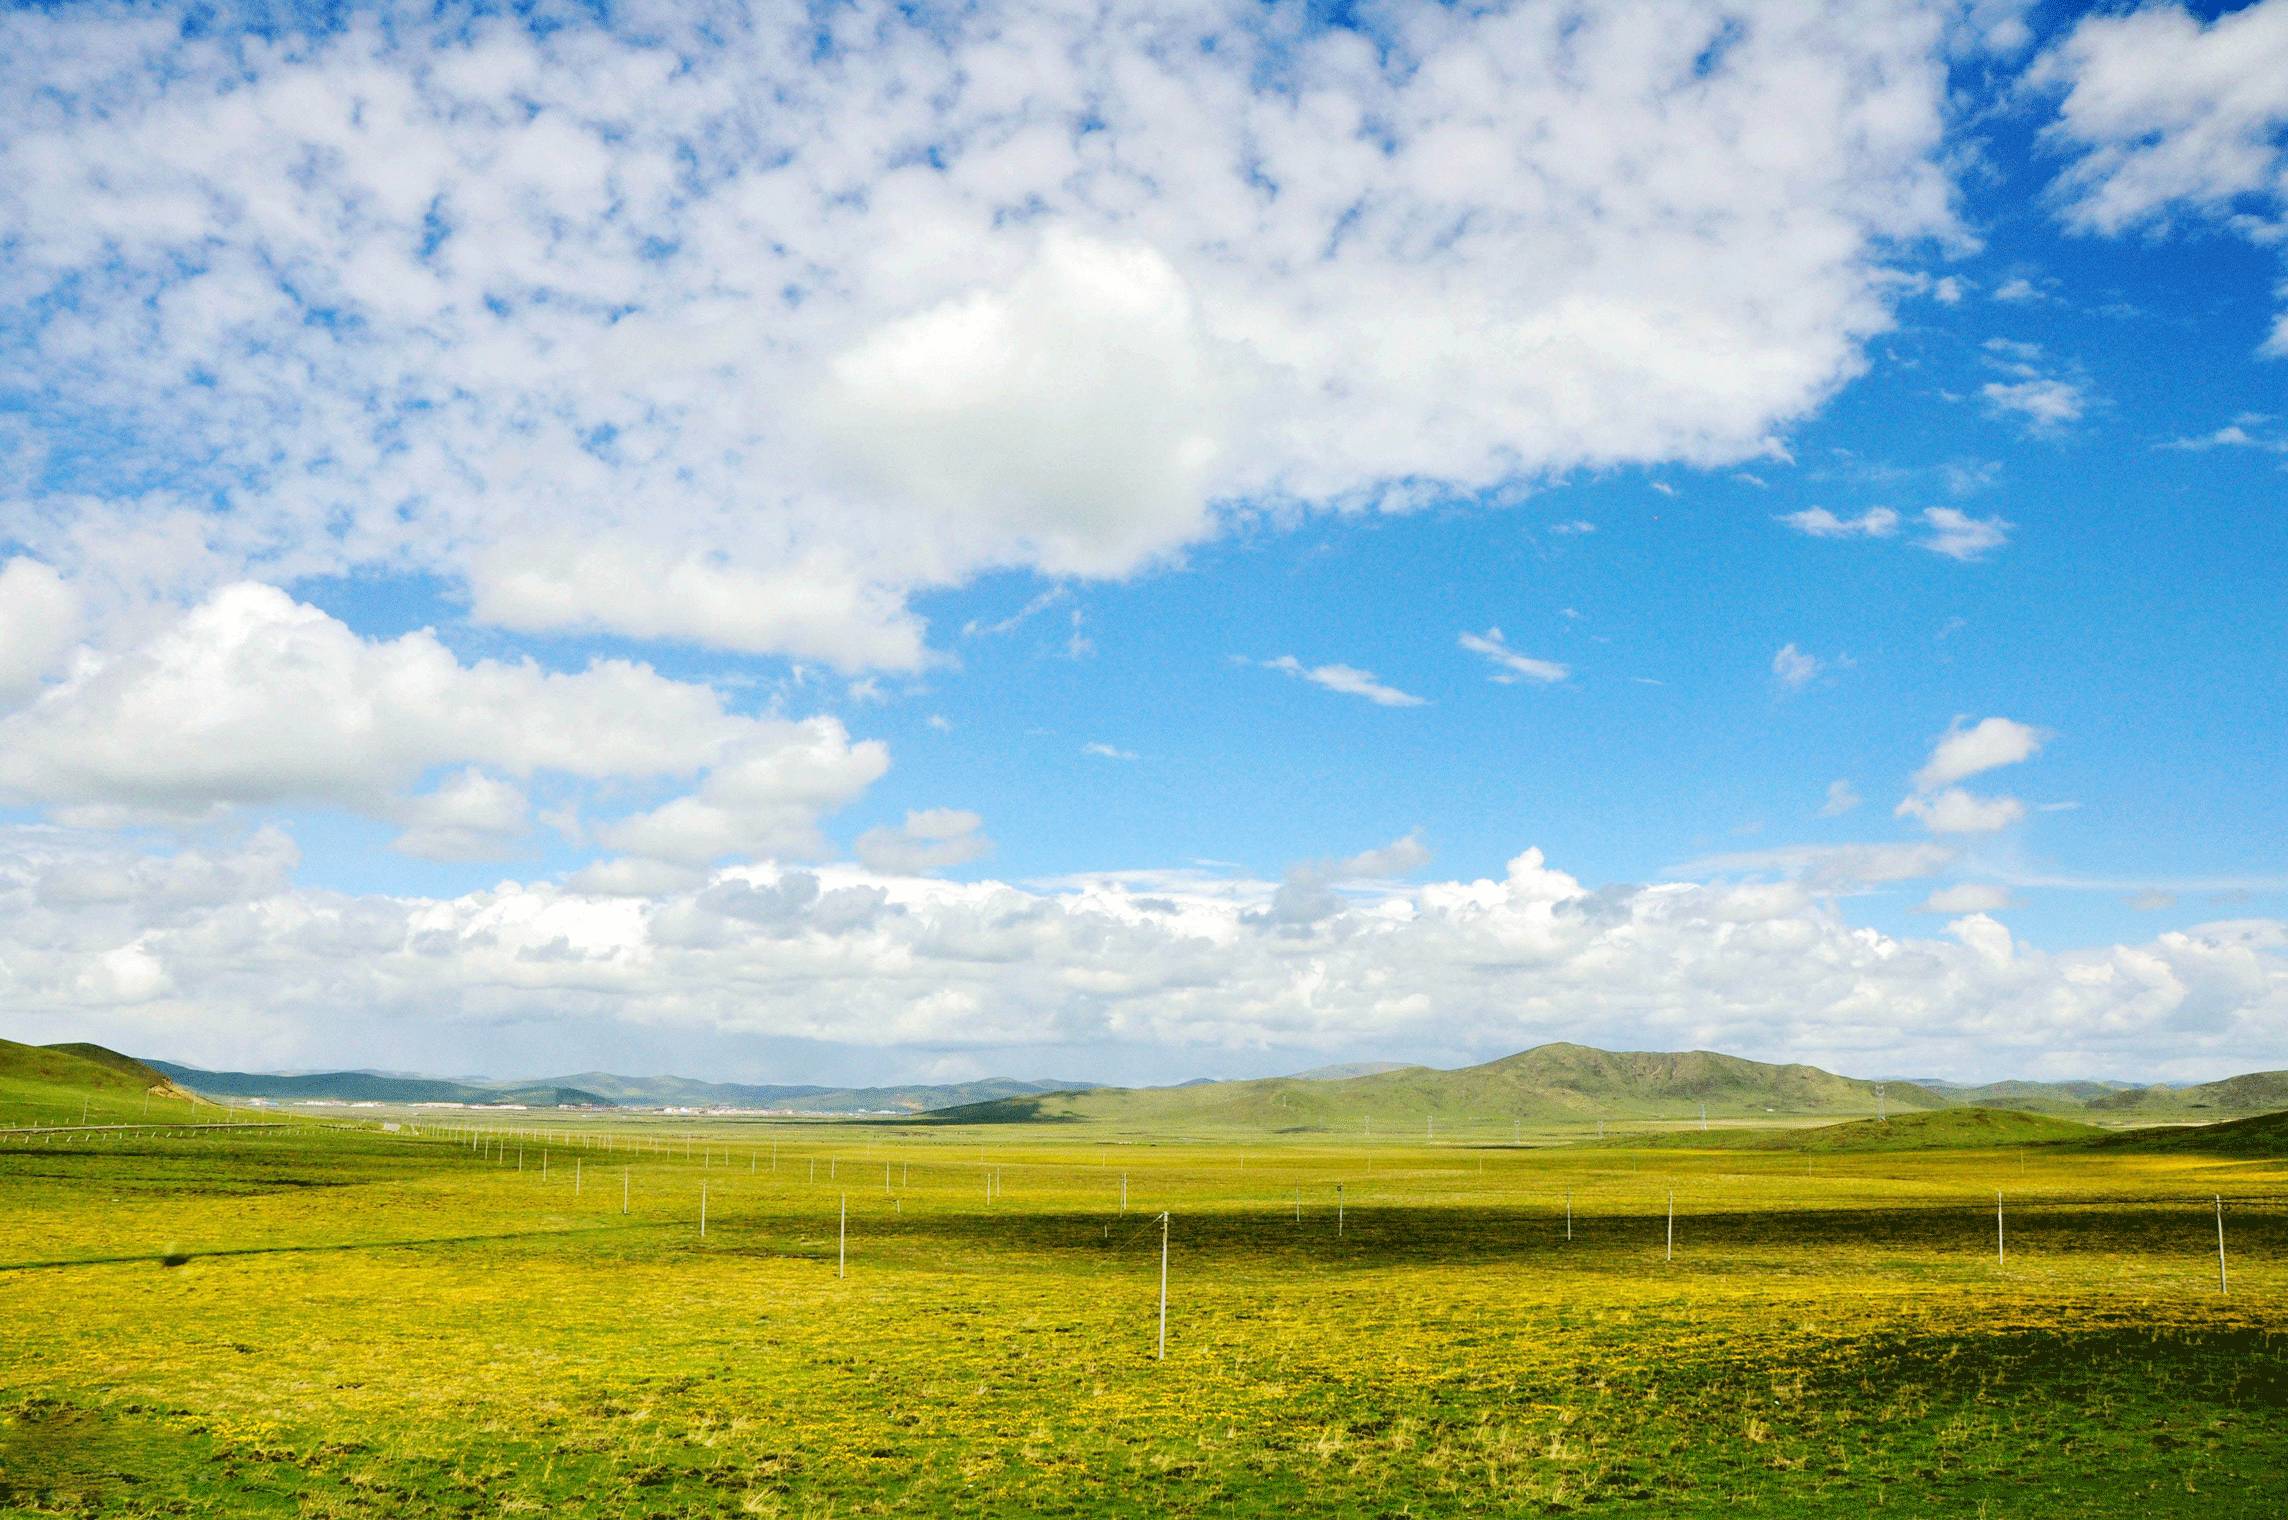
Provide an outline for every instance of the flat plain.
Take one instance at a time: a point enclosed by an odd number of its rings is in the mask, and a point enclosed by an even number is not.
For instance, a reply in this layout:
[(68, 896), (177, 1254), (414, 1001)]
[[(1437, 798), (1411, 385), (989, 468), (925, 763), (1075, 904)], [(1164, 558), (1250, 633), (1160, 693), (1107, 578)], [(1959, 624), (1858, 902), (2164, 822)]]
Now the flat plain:
[[(204, 1105), (16, 1081), (1, 1104), (0, 1182), (0, 1514), (81, 1515), (1652, 1514), (2280, 1515), (2288, 1495), (2288, 1166), (2280, 1157), (2034, 1139), (1921, 1148), (1831, 1148), (1724, 1131), (1594, 1139), (1594, 1129), (1406, 1138), (1157, 1135), (1068, 1127), (397, 1114), (400, 1125), (263, 1118)], [(1167, 1241), (1166, 1351), (1159, 1357), (1162, 1214)]]

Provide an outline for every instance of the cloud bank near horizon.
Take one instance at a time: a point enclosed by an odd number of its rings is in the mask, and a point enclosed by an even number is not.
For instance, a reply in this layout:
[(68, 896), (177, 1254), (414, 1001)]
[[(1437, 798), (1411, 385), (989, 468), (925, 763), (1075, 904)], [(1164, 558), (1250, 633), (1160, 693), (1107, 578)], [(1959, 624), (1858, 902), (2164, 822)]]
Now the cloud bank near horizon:
[[(446, 900), (352, 896), (294, 886), (292, 841), (267, 829), (230, 850), (141, 856), (104, 837), (20, 827), (0, 834), (0, 965), (18, 1023), (30, 1038), (86, 1038), (223, 1067), (341, 1061), (343, 1051), (454, 1050), (493, 1026), (541, 1022), (558, 1050), (604, 1031), (814, 1043), (859, 1052), (885, 1076), (951, 1055), (989, 1069), (1002, 1051), (1069, 1063), (1058, 1074), (1117, 1081), (1135, 1055), (1244, 1063), (1250, 1051), (1374, 1052), (1485, 1058), (1554, 1038), (1652, 1050), (1697, 1047), (1963, 1075), (2200, 1074), (2288, 1059), (2288, 927), (2271, 920), (2217, 920), (2134, 944), (2049, 953), (2019, 943), (1975, 893), (1935, 937), (1896, 937), (1849, 923), (1836, 901), (1841, 872), (1914, 877), (1872, 861), (1745, 862), (1709, 879), (1590, 890), (1528, 848), (1496, 879), (1409, 884), (1337, 872), (1418, 870), (1427, 853), (1412, 839), (1317, 869), (1310, 913), (1285, 911), (1297, 888), (1199, 870), (1110, 874), (1062, 883), (948, 882), (849, 865), (731, 867), (684, 889), (625, 896), (515, 880)], [(923, 820), (911, 834), (961, 838), (969, 820)]]

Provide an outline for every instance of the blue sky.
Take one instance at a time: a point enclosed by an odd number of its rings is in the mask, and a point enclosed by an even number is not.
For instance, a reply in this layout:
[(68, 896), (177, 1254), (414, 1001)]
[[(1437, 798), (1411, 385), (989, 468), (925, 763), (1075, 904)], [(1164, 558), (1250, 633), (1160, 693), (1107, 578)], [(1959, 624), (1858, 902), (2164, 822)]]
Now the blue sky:
[(1379, 11), (1361, 33), (1254, 8), (1139, 13), (1117, 28), (994, 6), (954, 19), (852, 9), (823, 53), (761, 15), (685, 32), (670, 12), (542, 28), (464, 17), (276, 32), (93, 9), (11, 16), (0, 337), (0, 775), (17, 943), (0, 942), (10, 1032), (233, 1065), (366, 1064), (524, 1073), (597, 1064), (826, 1081), (1033, 1070), (1110, 1081), (1275, 1071), (1337, 1058), (1475, 1060), (1547, 1038), (1816, 1060), (1856, 1071), (2193, 1077), (2288, 1062), (2287, 350), (2280, 241), (2288, 220), (2288, 0), (2234, 8), (1692, 8), (1664, 35), (1614, 13)]

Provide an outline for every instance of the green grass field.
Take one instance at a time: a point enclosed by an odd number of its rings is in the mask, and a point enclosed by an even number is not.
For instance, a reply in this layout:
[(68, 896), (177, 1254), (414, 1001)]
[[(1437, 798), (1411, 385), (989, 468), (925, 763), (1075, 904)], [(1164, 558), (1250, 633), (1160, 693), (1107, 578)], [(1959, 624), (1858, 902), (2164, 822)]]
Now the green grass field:
[[(0, 1513), (56, 1515), (1680, 1514), (2280, 1515), (2288, 1491), (2288, 1160), (2053, 1140), (2042, 1120), (1949, 1148), (1771, 1149), (1725, 1142), (1532, 1146), (1279, 1138), (1201, 1143), (1062, 1127), (542, 1120), (469, 1138), (404, 1114), (420, 1133), (289, 1120), (264, 1129), (76, 1130), (0, 1135)], [(72, 1088), (23, 1080), (0, 1096), (0, 1122), (52, 1124)], [(1160, 1212), (1170, 1213), (1167, 1357), (1157, 1360)], [(2213, 1196), (2224, 1194), (2231, 1293), (2219, 1294)], [(131, 1122), (140, 1093), (107, 1088), (114, 1122)], [(1995, 1260), (1995, 1190), (2004, 1192), (2007, 1259)], [(838, 1222), (848, 1200), (847, 1276), (837, 1276)], [(177, 1102), (172, 1122), (226, 1117)]]

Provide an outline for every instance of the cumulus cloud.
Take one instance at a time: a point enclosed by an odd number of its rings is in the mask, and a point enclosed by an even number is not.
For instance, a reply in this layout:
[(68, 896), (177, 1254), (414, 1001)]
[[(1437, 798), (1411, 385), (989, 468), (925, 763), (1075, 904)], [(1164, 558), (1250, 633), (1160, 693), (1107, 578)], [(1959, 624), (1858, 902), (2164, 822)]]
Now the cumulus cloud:
[[(1978, 517), (1951, 506), (1925, 509), (1917, 515), (1924, 532), (1914, 545), (1959, 561), (1972, 562), (2007, 543), (2014, 524), (1998, 516)], [(1807, 536), (1824, 539), (1890, 539), (1898, 535), (1903, 522), (1902, 515), (1892, 508), (1873, 507), (1856, 517), (1842, 518), (1824, 508), (1815, 507), (1778, 517), (1778, 521)]]
[(358, 897), (291, 886), (280, 871), (281, 839), (250, 840), (235, 857), (130, 861), (102, 840), (18, 829), (0, 832), (0, 963), (9, 967), (13, 1031), (29, 1039), (89, 1038), (218, 1062), (256, 1057), (278, 1065), (342, 1052), (345, 1020), (372, 1034), (375, 1053), (452, 1046), (468, 1024), (511, 1019), (808, 1041), (846, 1049), (1055, 1050), (1099, 1062), (1143, 1046), (1180, 1051), (1432, 1047), (1490, 1056), (1551, 1038), (1587, 1038), (1639, 1048), (1732, 1047), (1876, 1071), (1974, 1046), (1996, 1069), (2064, 1058), (2106, 1068), (2208, 1052), (2247, 1065), (2288, 1059), (2288, 924), (2260, 919), (2205, 924), (2136, 943), (2047, 952), (2017, 942), (1982, 910), (1950, 920), (1939, 937), (1892, 936), (1851, 922), (1799, 881), (1684, 881), (1592, 889), (1526, 850), (1497, 875), (1338, 895), (1333, 911), (1264, 923), (1277, 887), (1165, 875), (1139, 885), (1101, 878), (1049, 891), (829, 867), (738, 866), (652, 896), (609, 896), (525, 882), (439, 899)]
[(78, 637), (81, 615), (78, 595), (54, 569), (36, 560), (18, 556), (0, 566), (0, 709), (16, 705), (37, 691), (44, 677), (56, 672)]
[(2018, 416), (2035, 432), (2054, 432), (2081, 418), (2088, 404), (2084, 390), (2078, 383), (2051, 376), (2039, 376), (2025, 380), (1987, 382), (1979, 392), (1994, 412)]
[(1829, 784), (1818, 815), (1823, 818), (1840, 816), (1853, 810), (1862, 804), (1863, 797), (1848, 779), (1837, 779)]
[(1873, 507), (1853, 518), (1843, 518), (1822, 507), (1814, 507), (1781, 516), (1777, 519), (1799, 532), (1816, 538), (1837, 539), (1854, 537), (1887, 538), (1896, 533), (1900, 519), (1896, 511), (1886, 507)]
[(853, 743), (840, 721), (816, 716), (802, 721), (756, 720), (692, 792), (650, 810), (598, 827), (595, 837), (607, 848), (643, 858), (695, 867), (730, 857), (819, 857), (830, 850), (818, 826), (820, 818), (855, 800), (890, 767), (887, 749), (876, 740)]
[(265, 585), (228, 586), (123, 651), (82, 656), (67, 676), (0, 721), (0, 797), (59, 806), (190, 817), (235, 804), (331, 803), (390, 818), (402, 810), (401, 799), (424, 772), (466, 763), (520, 778), (547, 771), (587, 779), (692, 775), (780, 726), (728, 713), (712, 688), (665, 678), (643, 664), (601, 659), (574, 673), (550, 672), (531, 661), (461, 660), (427, 629), (392, 639), (363, 639), (338, 620)]
[(2044, 730), (1999, 716), (1986, 718), (1968, 726), (1959, 718), (1936, 742), (1929, 758), (1913, 779), (1917, 792), (1929, 793), (1985, 771), (2025, 761), (2038, 752), (2051, 736)]
[[(18, 10), (0, 21), (0, 92), (16, 106), (0, 161), (0, 281), (15, 312), (0, 357), (43, 376), (22, 435), (118, 438), (21, 520), (28, 550), (74, 579), (193, 600), (225, 582), (384, 570), (434, 575), (498, 626), (680, 640), (858, 668), (916, 669), (931, 659), (913, 596), (1000, 569), (1117, 578), (1175, 556), (1257, 506), (1397, 509), (1616, 463), (1714, 466), (1755, 457), (1856, 373), (1903, 289), (1892, 250), (1954, 232), (1942, 144), (1950, 18), (1913, 7), (1718, 4), (1661, 18), (1577, 5), (1363, 12), (1348, 26), (1221, 0), (1172, 7), (1121, 3), (1107, 13), (991, 3), (955, 13), (870, 9), (760, 16), (733, 27), (667, 10), (538, 26), (440, 16), (305, 30), (92, 6)], [(5, 479), (37, 474), (13, 440)]]
[[(2037, 59), (2027, 77), (2034, 86), (2060, 93), (2057, 116), (2044, 135), (2072, 159), (2055, 184), (2055, 200), (2067, 226), (2107, 236), (2165, 224), (2176, 214), (2218, 221), (2261, 243), (2278, 244), (2288, 213), (2288, 0), (2261, 0), (2206, 21), (2170, 4), (2150, 4), (2125, 13), (2087, 16)], [(2288, 354), (2288, 311), (2281, 312), (2264, 347), (2273, 354)]]
[(992, 849), (991, 840), (984, 835), (980, 815), (966, 810), (938, 808), (906, 812), (903, 823), (896, 827), (881, 826), (867, 830), (855, 841), (858, 859), (871, 870), (900, 875), (914, 875), (967, 863), (983, 856)]
[(1485, 657), (1497, 668), (1488, 679), (1498, 684), (1513, 684), (1522, 679), (1542, 684), (1553, 684), (1565, 681), (1571, 672), (1565, 664), (1523, 654), (1511, 648), (1499, 627), (1492, 627), (1481, 633), (1464, 632), (1459, 637), (1459, 647)]
[(1416, 830), (1379, 848), (1362, 852), (1339, 862), (1333, 874), (1339, 878), (1386, 878), (1410, 875), (1429, 863), (1432, 853)]
[(1958, 788), (1949, 788), (1927, 796), (1917, 795), (1903, 799), (1894, 810), (1894, 816), (1917, 818), (1934, 833), (1949, 834), (1994, 833), (2022, 819), (2026, 811), (2022, 802), (2012, 797), (1982, 797)]
[(468, 768), (430, 792), (410, 799), (399, 810), (399, 819), (408, 827), (391, 847), (403, 853), (440, 861), (496, 859), (530, 830), (530, 806), (524, 793), (513, 785)]
[(1331, 691), (1362, 697), (1379, 706), (1394, 707), (1411, 707), (1427, 705), (1427, 699), (1407, 693), (1376, 679), (1373, 672), (1344, 664), (1307, 666), (1291, 655), (1284, 655), (1260, 662), (1263, 668), (1281, 672)]
[(1921, 519), (1927, 531), (1925, 536), (1917, 541), (1919, 547), (1961, 562), (1975, 561), (2007, 543), (2014, 524), (1997, 516), (1981, 518), (1954, 508), (1935, 507), (1923, 511)]
[(1934, 890), (1916, 910), (1920, 913), (1948, 915), (1981, 914), (2003, 910), (2013, 905), (2011, 892), (2005, 887), (1981, 884), (1961, 884)]

